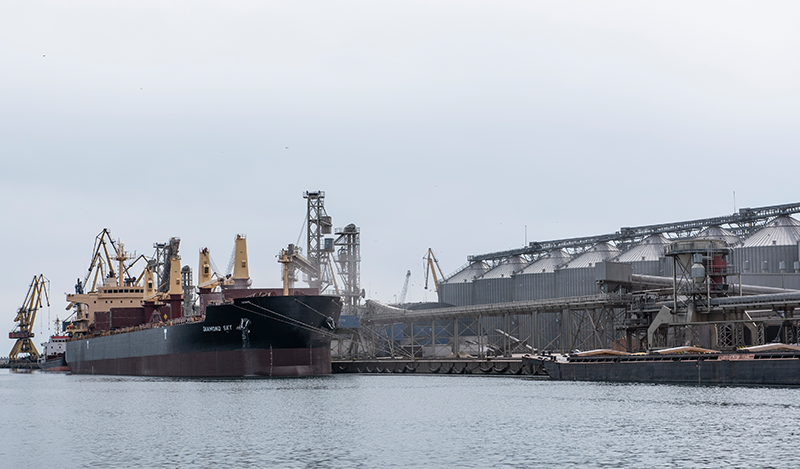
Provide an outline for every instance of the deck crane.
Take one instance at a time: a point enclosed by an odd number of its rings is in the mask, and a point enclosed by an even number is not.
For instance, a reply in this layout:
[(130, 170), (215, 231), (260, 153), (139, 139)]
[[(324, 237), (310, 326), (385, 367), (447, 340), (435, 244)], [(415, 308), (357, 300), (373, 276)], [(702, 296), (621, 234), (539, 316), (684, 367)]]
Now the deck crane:
[(9, 355), (9, 360), (15, 361), (20, 359), (19, 354), (28, 354), (29, 361), (36, 361), (39, 357), (39, 353), (31, 339), (34, 338), (33, 327), (37, 312), (42, 306), (42, 297), (43, 295), (49, 308), (49, 280), (41, 274), (38, 276), (34, 276), (23, 304), (19, 309), (15, 318), (17, 325), (9, 335), (9, 339), (17, 339)]
[(397, 303), (404, 303), (407, 293), (409, 284), (409, 280), (411, 275), (411, 271), (409, 269), (406, 274), (404, 284), (399, 298), (399, 302)]
[[(312, 261), (301, 254), (301, 249), (293, 244), (289, 244), (287, 249), (282, 249), (278, 256), (278, 262), (283, 265), (283, 288), (285, 296), (289, 295), (289, 290), (294, 288), (295, 276), (295, 270), (299, 269), (303, 272), (312, 277), (320, 277), (319, 269), (313, 265)], [(339, 295), (338, 285), (333, 270), (333, 266), (331, 262), (326, 262), (329, 265), (331, 278), (333, 282), (335, 293)], [(323, 254), (328, 255), (329, 253)]]
[[(87, 293), (96, 291), (98, 286), (102, 286), (108, 279), (114, 279), (119, 286), (128, 285), (135, 285), (142, 280), (141, 274), (138, 278), (130, 276), (129, 269), (144, 256), (140, 256), (131, 264), (126, 267), (125, 262), (134, 258), (127, 255), (121, 242), (115, 242), (111, 237), (110, 231), (105, 228), (96, 236), (90, 267), (82, 283), (79, 278), (79, 289)], [(114, 270), (114, 265), (118, 263), (118, 270)], [(112, 248), (109, 253), (109, 244)]]
[[(439, 278), (444, 279), (444, 276), (439, 266), (438, 262), (433, 253), (430, 247), (423, 259), (425, 267), (425, 289), (428, 289), (428, 284), (429, 274), (432, 274), (435, 291), (438, 293)], [(440, 276), (437, 278), (437, 270)]]

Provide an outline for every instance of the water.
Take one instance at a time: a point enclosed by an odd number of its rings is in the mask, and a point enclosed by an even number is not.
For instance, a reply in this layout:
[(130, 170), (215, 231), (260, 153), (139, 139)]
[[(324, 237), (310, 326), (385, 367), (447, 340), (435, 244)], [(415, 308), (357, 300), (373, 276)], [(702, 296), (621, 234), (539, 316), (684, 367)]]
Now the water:
[(749, 388), (555, 382), (526, 378), (403, 375), (344, 375), (299, 379), (201, 380), (87, 376), (35, 372), (27, 375), (0, 369), (0, 407), (3, 417), (0, 468), (142, 467), (254, 468), (271, 467), (307, 468), (444, 467), (655, 467), (788, 467), (800, 464), (800, 427), (800, 388)]

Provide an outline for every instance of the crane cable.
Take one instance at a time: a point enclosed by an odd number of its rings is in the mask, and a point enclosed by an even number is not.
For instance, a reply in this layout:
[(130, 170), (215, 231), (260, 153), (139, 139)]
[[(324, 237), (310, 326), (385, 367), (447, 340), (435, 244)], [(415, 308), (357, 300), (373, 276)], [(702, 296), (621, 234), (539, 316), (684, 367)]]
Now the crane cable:
[(301, 240), (303, 234), (306, 228), (308, 221), (308, 213), (306, 213), (303, 220), (303, 224), (301, 225), (301, 229), (296, 242), (294, 246), (298, 246)]
[(257, 315), (306, 330), (312, 332), (314, 332), (332, 337), (337, 337), (336, 335), (328, 331), (289, 317), (268, 309), (255, 304), (249, 301), (244, 301), (243, 304), (249, 304), (270, 313), (277, 317), (271, 317), (265, 314), (245, 308), (241, 306), (234, 304), (232, 306)]

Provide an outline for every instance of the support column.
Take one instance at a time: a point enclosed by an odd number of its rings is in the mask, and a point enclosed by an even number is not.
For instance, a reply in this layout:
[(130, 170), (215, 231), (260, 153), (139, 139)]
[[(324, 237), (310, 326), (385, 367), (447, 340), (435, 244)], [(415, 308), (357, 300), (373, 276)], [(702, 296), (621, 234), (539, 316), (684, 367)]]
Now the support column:
[(453, 329), (453, 353), (455, 357), (459, 357), (458, 356), (460, 352), (459, 327), (459, 320), (454, 318)]
[(483, 347), (483, 334), (482, 315), (478, 315), (478, 338), (479, 350), (478, 357), (481, 358), (485, 358), (485, 355)]
[(414, 348), (415, 336), (414, 321), (413, 323), (413, 319), (410, 323), (410, 328), (411, 348), (411, 355), (412, 359), (415, 358)]
[[(435, 359), (436, 355), (436, 350), (435, 329), (435, 320), (434, 318), (431, 322), (431, 344), (433, 352), (433, 356)], [(423, 354), (424, 356), (424, 351)]]

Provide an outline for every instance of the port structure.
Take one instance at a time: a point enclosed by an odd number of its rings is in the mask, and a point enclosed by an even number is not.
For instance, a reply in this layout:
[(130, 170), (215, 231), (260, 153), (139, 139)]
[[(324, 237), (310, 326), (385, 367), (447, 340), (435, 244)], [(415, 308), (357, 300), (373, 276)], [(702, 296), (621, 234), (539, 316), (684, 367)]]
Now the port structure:
[[(284, 295), (293, 289), (297, 279), (297, 270), (302, 271), (309, 286), (321, 293), (331, 293), (343, 296), (345, 314), (354, 314), (364, 293), (360, 286), (360, 228), (353, 224), (335, 230), (336, 238), (324, 236), (332, 233), (332, 219), (327, 213), (324, 205), (325, 191), (306, 191), (303, 195), (307, 202), (306, 225), (307, 240), (305, 256), (300, 247), (290, 244), (278, 254), (278, 262), (282, 264), (282, 274)], [(337, 281), (337, 275), (341, 279), (342, 289)]]
[(154, 243), (152, 247), (156, 250), (148, 262), (148, 266), (155, 276), (157, 280), (157, 292), (166, 293), (169, 289), (171, 273), (171, 260), (179, 254), (180, 241), (180, 237), (173, 237), (166, 243)]
[(43, 297), (48, 307), (50, 306), (49, 301), (49, 280), (42, 274), (34, 276), (22, 305), (18, 310), (14, 321), (18, 324), (15, 327), (9, 334), (9, 339), (16, 339), (9, 356), (9, 360), (13, 362), (25, 359), (31, 362), (36, 362), (39, 357), (39, 353), (34, 344), (32, 339), (34, 338), (33, 326), (36, 318), (37, 311), (43, 307)]
[(335, 262), (339, 276), (342, 280), (342, 289), (341, 293), (344, 300), (344, 314), (355, 314), (355, 310), (364, 294), (360, 287), (360, 228), (353, 224), (349, 224), (343, 228), (336, 228), (335, 233), (334, 248), (336, 249)]
[[(561, 351), (565, 352), (575, 349), (610, 348), (616, 343), (623, 344), (614, 325), (621, 322), (630, 299), (624, 296), (603, 294), (574, 298), (564, 298), (499, 304), (414, 310), (367, 300), (360, 322), (358, 337), (341, 337), (334, 347), (340, 358), (414, 358), (431, 357), (435, 358), (472, 357), (483, 359), (490, 357), (508, 357), (540, 350)], [(350, 340), (360, 340), (354, 347)]]
[(194, 293), (195, 289), (193, 283), (193, 274), (190, 265), (186, 265), (181, 268), (181, 284), (183, 296), (183, 301), (182, 305), (183, 309), (183, 316), (193, 316), (195, 313), (194, 306), (195, 308), (195, 295)]
[[(730, 324), (722, 329), (724, 336), (737, 335), (724, 341), (730, 346), (745, 346), (743, 323), (730, 321), (752, 320), (745, 311), (737, 310), (714, 309), (712, 299), (728, 296), (731, 286), (728, 282), (728, 277), (736, 274), (735, 270), (729, 267), (729, 257), (732, 251), (723, 239), (691, 239), (672, 242), (664, 255), (672, 260), (673, 283), (671, 305), (665, 304), (650, 322), (647, 331), (647, 343), (650, 348), (666, 348), (670, 344), (694, 344), (703, 343), (720, 345), (719, 328), (700, 324), (715, 321), (720, 324)], [(631, 328), (628, 332), (628, 336), (638, 336), (638, 340), (643, 340), (641, 328)], [(750, 323), (752, 336), (757, 335), (756, 326)], [(687, 323), (685, 327), (680, 327), (680, 322)]]
[(307, 271), (309, 286), (317, 289), (322, 293), (336, 281), (332, 275), (329, 259), (329, 253), (333, 252), (333, 240), (324, 236), (332, 233), (332, 224), (331, 217), (327, 215), (324, 205), (325, 191), (307, 191), (302, 195), (307, 201), (307, 243), (306, 256), (312, 268)]
[[(631, 293), (600, 293), (596, 295), (492, 304), (412, 310), (367, 299), (356, 335), (341, 335), (333, 347), (337, 358), (449, 358), (461, 356), (481, 358), (519, 355), (539, 351), (566, 353), (576, 350), (613, 349), (640, 352), (681, 345), (687, 341), (719, 350), (732, 350), (745, 345), (762, 345), (767, 343), (767, 328), (778, 329), (778, 342), (795, 343), (800, 319), (791, 313), (800, 306), (800, 292), (711, 298), (711, 310), (715, 316), (699, 315), (694, 318), (679, 309), (679, 320), (666, 307), (667, 322), (656, 321), (665, 303), (651, 301), (651, 292), (635, 291)], [(648, 330), (654, 323), (657, 329), (655, 338), (651, 335), (648, 342)], [(750, 332), (749, 344), (744, 343), (744, 329)]]
[(611, 243), (622, 249), (642, 241), (652, 235), (660, 234), (672, 239), (684, 239), (691, 238), (710, 226), (722, 227), (737, 236), (747, 236), (764, 226), (768, 222), (778, 216), (800, 213), (800, 203), (794, 203), (754, 208), (743, 208), (733, 215), (662, 224), (634, 227), (622, 227), (619, 231), (609, 234), (538, 242), (534, 240), (521, 248), (467, 256), (468, 263), (484, 261), (498, 263), (515, 256), (524, 256), (534, 260), (552, 250), (562, 249), (573, 254), (579, 254), (600, 243)]
[[(468, 264), (443, 279), (439, 287), (439, 304), (393, 305), (368, 300), (361, 317), (357, 335), (342, 338), (343, 348), (355, 358), (384, 357), (451, 357), (463, 353), (474, 357), (528, 353), (529, 348), (562, 353), (603, 348), (642, 352), (690, 344), (723, 351), (770, 342), (797, 343), (800, 318), (793, 314), (800, 305), (800, 264), (797, 247), (800, 240), (800, 223), (788, 215), (800, 212), (800, 204), (787, 204), (741, 210), (730, 216), (621, 229), (614, 234), (531, 243), (523, 248), (468, 257)], [(358, 340), (356, 347), (346, 341)], [(607, 257), (598, 256), (605, 249)]]

